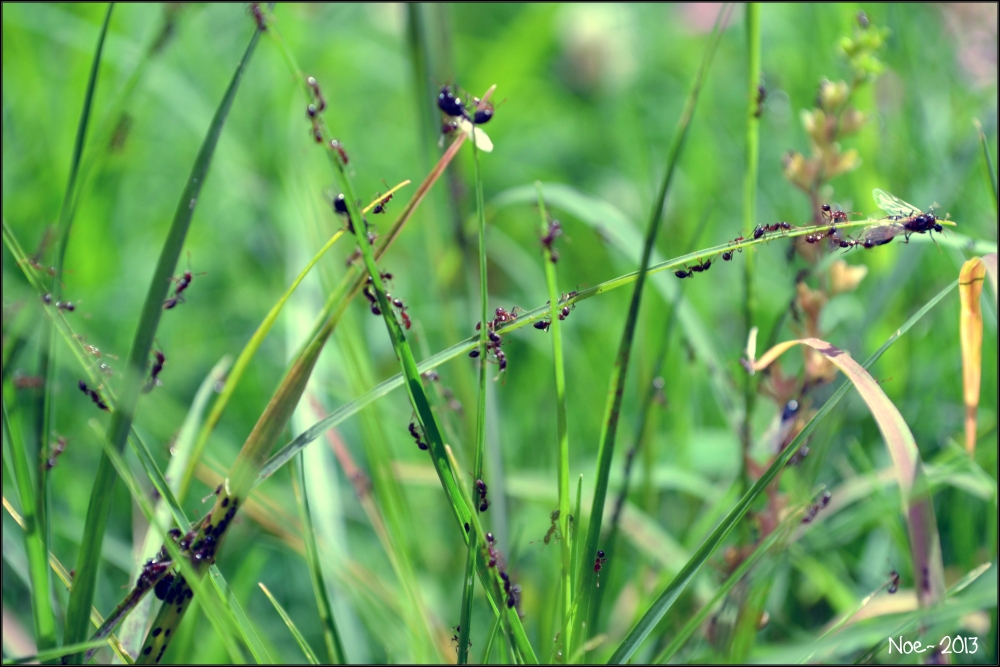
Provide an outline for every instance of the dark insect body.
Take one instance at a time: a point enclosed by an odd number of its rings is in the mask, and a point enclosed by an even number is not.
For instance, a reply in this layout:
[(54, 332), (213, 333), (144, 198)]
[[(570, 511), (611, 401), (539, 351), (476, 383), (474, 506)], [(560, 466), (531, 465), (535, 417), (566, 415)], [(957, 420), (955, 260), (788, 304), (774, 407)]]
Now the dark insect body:
[(469, 119), (468, 114), (463, 103), (456, 96), (452, 90), (451, 86), (443, 86), (440, 90), (437, 103), (440, 110), (446, 115), (452, 117), (461, 117)]
[(346, 166), (349, 162), (349, 157), (346, 151), (341, 143), (335, 139), (330, 140), (330, 148), (338, 153), (342, 164)]
[(91, 399), (99, 409), (106, 411), (111, 411), (107, 405), (102, 399), (98, 392), (88, 387), (86, 383), (81, 379), (78, 384), (80, 390), (91, 398)]
[(150, 370), (150, 376), (147, 382), (142, 389), (142, 393), (149, 393), (154, 387), (162, 384), (162, 381), (158, 377), (165, 363), (165, 356), (161, 351), (157, 350), (153, 352), (155, 359), (152, 364)]
[(599, 580), (599, 574), (601, 570), (607, 561), (608, 560), (603, 550), (598, 550), (596, 553), (596, 557), (594, 565), (594, 572), (597, 578), (597, 587), (601, 586), (600, 585)]
[(414, 439), (420, 449), (425, 451), (429, 449), (428, 445), (424, 442), (423, 442), (421, 434), (418, 427), (415, 422), (411, 421), (409, 425), (409, 430), (410, 434)]
[(894, 569), (890, 574), (890, 582), (887, 591), (890, 594), (895, 594), (898, 590), (899, 585), (900, 577), (899, 573)]
[(541, 320), (534, 323), (533, 327), (539, 330), (548, 331), (551, 325), (551, 320)]

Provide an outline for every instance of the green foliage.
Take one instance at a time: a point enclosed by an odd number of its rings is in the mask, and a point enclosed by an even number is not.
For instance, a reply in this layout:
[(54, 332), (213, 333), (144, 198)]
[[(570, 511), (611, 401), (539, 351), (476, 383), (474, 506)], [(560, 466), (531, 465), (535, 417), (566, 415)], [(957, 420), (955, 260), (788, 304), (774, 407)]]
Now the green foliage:
[[(677, 127), (719, 9), (700, 5), (259, 5), (265, 26), (236, 92), (223, 97), (257, 22), (242, 5), (3, 5), (3, 317), (4, 659), (57, 660), (89, 649), (108, 662), (116, 650), (166, 646), (161, 662), (277, 661), (436, 662), (461, 653), (470, 662), (675, 661), (897, 661), (884, 641), (899, 634), (931, 644), (946, 634), (978, 638), (979, 651), (955, 662), (996, 661), (997, 405), (996, 307), (985, 297), (982, 389), (974, 458), (961, 447), (964, 412), (955, 279), (965, 258), (996, 251), (996, 114), (995, 5), (868, 5), (794, 4), (732, 7), (680, 152)], [(897, 469), (869, 410), (821, 359), (797, 348), (751, 379), (741, 365), (751, 325), (762, 343), (816, 336), (863, 360), (913, 437), (906, 454), (919, 455), (940, 544), (945, 602), (923, 596)], [(172, 574), (188, 578), (196, 597), (181, 610), (135, 590), (145, 560), (159, 555), (165, 529), (191, 524), (236, 496), (241, 501), (211, 568), (166, 544)], [(824, 202), (854, 213), (840, 233), (857, 236), (877, 216), (875, 188), (952, 219), (943, 234), (843, 253), (802, 239), (828, 227)], [(490, 154), (462, 145), (435, 179), (441, 116), (434, 97), (445, 82), (477, 96), (496, 83)], [(519, 318), (500, 327), (507, 369), (467, 358), (489, 338), (475, 323), (516, 304)], [(356, 240), (326, 197), (344, 191), (355, 231), (370, 223), (379, 240), (348, 268)], [(492, 531), (505, 571), (520, 588), (519, 617), (487, 555), (485, 532)], [(85, 641), (116, 609), (131, 622), (99, 644)], [(387, 190), (382, 181), (424, 183), (395, 190), (384, 215), (361, 211)], [(327, 105), (314, 128), (305, 106), (318, 101), (304, 77), (314, 75)], [(550, 218), (559, 218), (558, 262), (539, 241)], [(161, 309), (185, 268), (195, 275), (175, 309)], [(796, 228), (753, 241), (750, 227), (782, 220)], [(475, 479), (489, 484), (489, 511), (475, 512)], [(150, 349), (165, 354), (159, 385), (149, 382)], [(799, 517), (828, 489), (832, 500), (806, 525)], [(678, 281), (674, 272), (710, 258), (712, 270)], [(379, 319), (359, 292), (372, 271)], [(106, 415), (76, 385), (98, 389), (114, 413)], [(76, 305), (72, 313), (41, 301), (46, 292)], [(418, 424), (431, 450), (421, 452), (407, 430)], [(75, 568), (72, 593), (50, 577)], [(620, 441), (602, 437), (611, 409)], [(335, 137), (350, 156), (345, 165), (326, 142)], [(596, 579), (594, 550), (611, 556)], [(886, 593), (892, 569), (900, 575), (899, 594)], [(390, 298), (405, 302), (408, 329)]]

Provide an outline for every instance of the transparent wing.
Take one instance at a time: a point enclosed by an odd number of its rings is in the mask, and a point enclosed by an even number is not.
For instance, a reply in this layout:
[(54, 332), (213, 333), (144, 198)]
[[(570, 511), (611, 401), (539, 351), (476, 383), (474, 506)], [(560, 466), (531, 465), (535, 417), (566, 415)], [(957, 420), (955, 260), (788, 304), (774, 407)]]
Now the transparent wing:
[(873, 191), (873, 197), (878, 207), (890, 215), (908, 217), (921, 212), (919, 208), (914, 206), (876, 187)]
[(492, 142), (488, 136), (481, 128), (477, 126), (473, 135), (473, 124), (463, 117), (456, 118), (460, 130), (474, 138), (477, 148), (485, 152), (492, 152), (493, 148)]

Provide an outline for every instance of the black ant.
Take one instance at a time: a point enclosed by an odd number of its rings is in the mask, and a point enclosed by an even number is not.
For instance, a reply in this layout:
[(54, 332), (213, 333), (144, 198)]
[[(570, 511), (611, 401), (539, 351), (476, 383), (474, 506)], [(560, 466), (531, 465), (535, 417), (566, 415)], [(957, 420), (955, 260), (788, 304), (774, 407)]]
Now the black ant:
[(153, 352), (155, 359), (151, 366), (150, 373), (150, 377), (146, 384), (141, 391), (144, 393), (149, 393), (154, 387), (162, 384), (162, 381), (158, 378), (159, 374), (162, 370), (165, 363), (165, 356), (161, 351), (157, 350)]
[[(392, 273), (380, 271), (379, 273), (380, 277), (384, 283), (387, 282), (391, 284), (394, 277)], [(366, 284), (373, 285), (373, 278), (369, 275), (366, 280)]]
[(480, 497), (479, 512), (486, 512), (491, 502), (487, 499), (487, 485), (481, 479), (477, 479), (475, 483)]
[[(371, 212), (374, 214), (382, 214), (386, 212), (386, 206), (388, 202), (395, 196), (391, 193), (387, 193), (386, 197), (382, 197), (380, 192), (376, 196), (381, 198)], [(384, 179), (382, 179), (383, 185), (384, 183), (388, 189), (388, 185)]]
[(900, 575), (894, 568), (890, 574), (890, 582), (887, 588), (887, 592), (890, 594), (895, 594), (898, 590), (900, 579)]
[(71, 302), (65, 301), (57, 301), (55, 305), (57, 309), (63, 310), (69, 312), (74, 312), (76, 308), (75, 304)]
[(676, 277), (682, 279), (686, 278), (693, 277), (693, 272), (686, 270), (678, 270), (674, 272)]
[(712, 264), (711, 259), (704, 260), (699, 258), (699, 265), (691, 267), (691, 272), (701, 272), (709, 270)]
[(362, 293), (370, 303), (370, 307), (372, 314), (377, 316), (381, 314), (377, 299), (371, 286), (367, 285), (363, 288)]
[(349, 158), (342, 144), (336, 139), (332, 139), (330, 142), (330, 148), (334, 150), (338, 153), (341, 160), (342, 164), (346, 166), (349, 162)]
[(764, 105), (767, 95), (766, 88), (760, 83), (757, 88), (757, 98), (756, 103), (755, 118), (760, 118), (764, 109)]
[(597, 587), (601, 586), (600, 585), (599, 580), (599, 574), (601, 570), (607, 561), (607, 559), (604, 550), (598, 550), (596, 553), (596, 557), (594, 565), (594, 572), (597, 577)]
[(420, 449), (425, 451), (429, 449), (428, 445), (422, 441), (422, 437), (419, 431), (418, 427), (415, 422), (411, 420), (409, 427), (409, 431), (411, 435), (414, 439)]
[[(333, 201), (333, 205), (334, 211), (338, 214), (344, 215), (348, 215), (348, 209), (346, 205), (345, 195), (341, 192)], [(353, 233), (353, 226), (350, 231)]]
[(490, 121), (494, 115), (495, 107), (490, 101), (483, 104), (479, 98), (474, 98), (474, 103), (477, 108), (472, 119), (473, 124), (484, 124)]
[(78, 384), (80, 390), (91, 398), (91, 399), (99, 409), (106, 411), (111, 411), (107, 405), (102, 399), (98, 392), (89, 388), (83, 380), (80, 380)]
[(541, 320), (533, 324), (533, 327), (539, 330), (548, 331), (551, 325), (551, 320), (545, 319), (547, 320)]
[[(559, 320), (564, 320), (568, 318), (571, 310), (575, 309), (576, 305), (575, 304), (566, 304), (560, 309), (559, 316)], [(578, 292), (572, 291), (563, 295), (563, 300), (568, 301), (577, 296)]]
[(559, 257), (558, 252), (553, 246), (555, 239), (562, 234), (561, 226), (559, 220), (550, 220), (548, 223), (547, 233), (541, 238), (541, 244), (549, 251), (551, 263), (556, 263)]
[[(486, 538), (488, 545), (488, 552), (490, 557), (487, 566), (491, 568), (496, 566), (500, 557), (495, 547), (495, 542), (493, 534), (487, 531)], [(501, 571), (501, 577), (504, 579), (505, 573)]]
[(468, 114), (463, 103), (460, 101), (452, 91), (451, 86), (446, 85), (441, 88), (439, 94), (437, 103), (440, 110), (449, 117), (461, 117), (469, 119)]
[(763, 237), (766, 232), (765, 226), (761, 225), (757, 225), (753, 231), (752, 236), (753, 240), (758, 240)]
[(206, 275), (205, 271), (194, 275), (188, 268), (180, 277), (171, 277), (170, 280), (176, 283), (173, 295), (164, 302), (164, 309), (172, 309), (180, 302), (185, 302), (182, 294), (190, 285), (194, 276)]
[(810, 523), (816, 516), (819, 510), (824, 509), (827, 507), (832, 497), (830, 491), (825, 491), (818, 502), (810, 506), (802, 520), (802, 523)]

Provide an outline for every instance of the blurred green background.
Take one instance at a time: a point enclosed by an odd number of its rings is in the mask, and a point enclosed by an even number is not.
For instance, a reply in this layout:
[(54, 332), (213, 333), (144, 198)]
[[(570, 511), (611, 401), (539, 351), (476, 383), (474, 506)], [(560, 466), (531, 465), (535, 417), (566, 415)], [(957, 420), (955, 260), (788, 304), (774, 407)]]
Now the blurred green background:
[[(491, 206), (496, 195), (536, 181), (564, 184), (619, 209), (641, 233), (663, 172), (667, 147), (718, 10), (716, 5), (336, 5), (278, 5), (275, 24), (305, 72), (317, 78), (327, 100), (326, 123), (350, 153), (349, 170), (365, 203), (404, 178), (420, 183), (437, 157), (435, 89), (448, 81), (477, 96), (496, 83), (497, 114), (487, 127), (496, 149), (480, 158), (487, 206), (490, 306), (536, 308), (547, 300), (534, 206)], [(808, 223), (810, 202), (782, 176), (782, 155), (810, 150), (799, 112), (813, 106), (820, 80), (850, 76), (838, 40), (854, 31), (861, 8), (874, 26), (891, 28), (882, 76), (852, 100), (872, 121), (844, 145), (860, 152), (861, 168), (834, 179), (824, 199), (865, 215), (878, 213), (870, 194), (878, 186), (924, 208), (936, 201), (966, 236), (996, 243), (996, 210), (973, 118), (981, 120), (993, 158), (997, 155), (997, 5), (784, 4), (762, 8), (762, 67), (768, 95), (761, 120), (758, 220)], [(66, 260), (65, 297), (80, 303), (70, 322), (89, 343), (124, 360), (161, 244), (202, 138), (254, 24), (244, 6), (193, 4), (116, 6), (100, 72), (79, 201)], [(164, 314), (156, 339), (168, 360), (160, 386), (141, 402), (135, 423), (165, 467), (171, 442), (201, 381), (224, 354), (235, 355), (305, 263), (341, 224), (324, 199), (332, 174), (309, 134), (303, 95), (267, 34), (246, 71), (185, 244), (195, 276), (184, 304)], [(740, 445), (683, 330), (673, 328), (664, 369), (664, 403), (655, 405), (649, 475), (638, 459), (625, 538), (601, 584), (606, 597), (599, 629), (608, 639), (591, 657), (605, 657), (736, 499), (730, 486), (740, 473)], [(57, 219), (85, 87), (105, 5), (3, 4), (3, 216), (30, 253)], [(945, 469), (935, 500), (948, 583), (996, 556), (996, 314), (988, 297), (977, 463), (989, 476), (964, 486), (946, 475), (964, 418), (956, 293), (890, 349), (872, 371), (908, 422), (925, 459)], [(523, 587), (527, 634), (542, 658), (553, 646), (558, 550), (540, 545), (556, 495), (555, 407), (549, 338), (528, 327), (510, 337), (506, 377), (490, 385), (486, 468), (494, 505), (485, 516)], [(894, 486), (862, 495), (761, 567), (770, 620), (749, 656), (764, 660), (819, 634), (828, 621), (882, 584), (894, 564), (912, 590), (904, 522)], [(658, 249), (666, 258), (724, 242), (741, 233), (747, 74), (744, 10), (738, 5), (719, 46), (668, 201)], [(471, 335), (479, 313), (472, 154), (465, 148), (382, 263), (415, 323), (415, 350), (423, 358)], [(392, 567), (325, 439), (307, 449), (309, 491), (338, 619), (351, 661), (407, 661), (419, 654), (399, 617), (404, 604)], [(242, 517), (218, 564), (277, 660), (300, 661), (302, 654), (255, 583), (266, 583), (316, 648), (322, 644), (288, 473), (281, 472), (256, 491), (263, 509)], [(963, 253), (922, 242), (845, 255), (870, 270), (858, 290), (832, 299), (822, 319), (824, 338), (863, 359), (959, 273)], [(464, 552), (433, 472), (406, 432), (411, 408), (398, 390), (370, 408), (395, 456), (412, 530), (407, 547), (446, 657), (450, 627), (458, 622)], [(608, 380), (631, 289), (582, 302), (565, 323), (572, 479), (582, 474), (587, 506)], [(352, 250), (349, 237), (333, 248), (299, 291), (258, 354), (209, 445), (206, 465), (223, 475), (264, 407)], [(64, 353), (57, 376), (57, 431), (70, 441), (53, 474), (52, 551), (72, 568), (101, 447), (86, 420), (106, 420), (74, 387), (81, 371)], [(799, 502), (821, 483), (833, 488), (890, 463), (876, 426), (855, 395), (818, 429), (806, 463), (783, 476), (781, 491)], [(361, 302), (352, 307), (322, 357), (309, 392), (328, 410), (344, 404), (399, 370), (383, 325)], [(741, 387), (743, 272), (738, 260), (682, 285), (732, 386)], [(638, 264), (592, 227), (556, 208), (564, 229), (557, 268), (562, 291), (591, 286), (635, 269)], [(647, 286), (611, 479), (614, 494), (671, 307), (666, 291)], [(106, 612), (123, 596), (146, 524), (119, 483), (95, 605)], [(778, 240), (755, 251), (761, 341), (766, 341), (795, 293), (794, 276), (805, 263)], [(28, 376), (35, 372), (41, 305), (5, 248), (3, 264), (4, 329), (29, 340), (11, 365)], [(18, 626), (30, 634), (31, 618), (19, 531), (5, 513), (3, 553), (4, 649)], [(476, 367), (464, 357), (437, 370), (465, 411), (443, 410), (462, 465), (471, 470)], [(191, 613), (164, 661), (226, 661), (227, 654), (203, 620)], [(669, 635), (722, 579), (722, 553), (660, 626)], [(981, 637), (979, 653), (959, 660), (996, 661), (996, 606), (960, 630)], [(407, 29), (417, 18), (432, 49), (426, 69), (415, 66)], [(356, 462), (365, 468), (360, 421), (352, 419), (337, 430)], [(473, 654), (479, 656), (492, 618), (480, 594), (473, 627)], [(686, 661), (720, 658), (700, 632), (679, 656)], [(320, 419), (304, 400), (283, 443)], [(753, 430), (763, 435), (781, 407), (761, 399)], [(207, 477), (184, 504), (196, 516), (215, 479)], [(25, 389), (13, 408), (31, 413), (40, 392)], [(168, 18), (174, 29), (158, 51), (147, 56)], [(388, 207), (395, 215), (415, 190), (411, 184)], [(376, 579), (359, 580), (348, 564), (361, 562)], [(133, 93), (121, 96), (137, 67), (144, 68)]]

